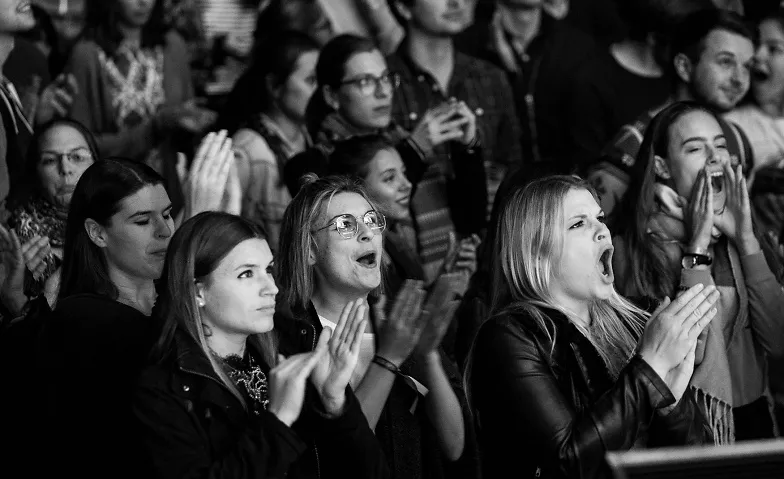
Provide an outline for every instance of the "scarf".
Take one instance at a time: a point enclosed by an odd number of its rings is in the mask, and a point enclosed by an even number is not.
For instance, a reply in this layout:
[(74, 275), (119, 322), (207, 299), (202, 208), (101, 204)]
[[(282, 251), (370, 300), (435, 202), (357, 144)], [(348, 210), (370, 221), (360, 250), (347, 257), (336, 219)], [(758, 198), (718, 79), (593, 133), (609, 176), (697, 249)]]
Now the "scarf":
[[(748, 299), (743, 281), (738, 279), (742, 266), (737, 252), (724, 238), (714, 246), (714, 271), (727, 270), (731, 272), (730, 277), (716, 275), (716, 284), (721, 294), (717, 307), (719, 312), (699, 337), (694, 372), (690, 381), (690, 390), (713, 432), (714, 442), (718, 445), (734, 443), (734, 421), (732, 411), (732, 386), (727, 349), (738, 328), (745, 324), (745, 317), (748, 313)], [(657, 184), (656, 197), (659, 208), (649, 218), (647, 232), (664, 242), (670, 267), (678, 270), (688, 236), (683, 220), (683, 206), (688, 203), (667, 186)], [(715, 230), (714, 235), (721, 236)]]
[[(35, 196), (31, 201), (16, 210), (13, 214), (12, 223), (22, 245), (36, 235), (49, 238), (51, 248), (63, 248), (68, 208), (62, 208), (54, 205), (40, 196)], [(34, 298), (43, 292), (45, 281), (60, 267), (61, 259), (52, 252), (44, 260), (46, 268), (41, 278), (26, 278), (25, 285), (25, 293)]]

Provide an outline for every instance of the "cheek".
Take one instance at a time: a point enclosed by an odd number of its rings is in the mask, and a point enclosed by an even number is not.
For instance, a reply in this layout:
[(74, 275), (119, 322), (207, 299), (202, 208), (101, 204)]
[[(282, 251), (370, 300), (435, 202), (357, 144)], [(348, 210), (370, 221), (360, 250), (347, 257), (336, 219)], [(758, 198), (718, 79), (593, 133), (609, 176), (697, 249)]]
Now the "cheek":
[(395, 205), (396, 191), (394, 188), (383, 183), (367, 183), (368, 192), (372, 198), (384, 208), (388, 209)]
[(58, 186), (61, 181), (60, 175), (58, 173), (54, 168), (39, 169), (39, 180), (41, 185), (44, 190), (53, 190)]

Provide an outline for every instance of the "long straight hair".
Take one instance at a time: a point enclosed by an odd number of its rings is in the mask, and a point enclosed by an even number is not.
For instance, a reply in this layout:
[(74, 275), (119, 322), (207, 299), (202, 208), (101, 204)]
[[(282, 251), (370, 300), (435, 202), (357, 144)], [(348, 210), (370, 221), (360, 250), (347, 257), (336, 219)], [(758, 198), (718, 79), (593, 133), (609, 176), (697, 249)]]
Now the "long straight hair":
[(278, 256), (277, 283), (287, 306), (293, 311), (307, 309), (315, 288), (315, 268), (308, 262), (310, 250), (317, 251), (317, 245), (312, 231), (320, 225), (319, 221), (326, 212), (327, 206), (334, 196), (341, 193), (353, 193), (362, 196), (376, 210), (376, 204), (370, 199), (360, 181), (346, 176), (329, 176), (321, 179), (311, 174), (304, 177), (304, 184), (287, 208), (282, 221)]
[[(158, 299), (159, 316), (162, 320), (162, 331), (153, 349), (153, 360), (162, 361), (170, 353), (177, 329), (184, 331), (199, 345), (201, 352), (209, 361), (215, 373), (238, 400), (247, 408), (246, 402), (234, 383), (226, 374), (216, 358), (211, 352), (207, 342), (210, 332), (203, 322), (200, 311), (196, 303), (197, 290), (196, 283), (206, 281), (208, 276), (217, 268), (222, 260), (240, 243), (249, 239), (266, 239), (266, 235), (261, 227), (240, 217), (220, 212), (203, 212), (183, 223), (173, 236), (170, 242), (160, 283), (162, 287), (161, 295)], [(251, 335), (248, 340), (253, 342), (271, 368), (276, 364), (277, 341), (273, 332)]]
[[(119, 0), (87, 0), (86, 11), (86, 26), (83, 34), (84, 38), (94, 41), (107, 55), (113, 56), (124, 39), (118, 25), (120, 21), (120, 11)], [(169, 29), (164, 25), (163, 0), (155, 0), (153, 8), (147, 23), (143, 26), (141, 34), (141, 48), (151, 48), (165, 44), (165, 35)]]
[[(498, 230), (500, 268), (495, 283), (504, 281), (513, 300), (508, 306), (494, 305), (493, 312), (497, 313), (504, 310), (527, 314), (532, 317), (536, 325), (547, 337), (553, 349), (557, 332), (555, 325), (543, 310), (548, 309), (559, 311), (568, 318), (575, 319), (573, 313), (560, 305), (552, 294), (556, 268), (563, 254), (564, 242), (564, 199), (571, 190), (583, 189), (595, 194), (588, 184), (579, 178), (571, 176), (554, 176), (536, 180), (512, 195), (504, 208)], [(614, 289), (608, 299), (596, 301), (590, 306), (591, 330), (582, 332), (592, 342), (613, 378), (617, 378), (637, 344), (638, 339), (642, 333), (648, 314), (620, 296)], [(580, 329), (579, 321), (571, 321)]]
[(85, 226), (85, 221), (90, 218), (103, 226), (109, 226), (113, 215), (121, 209), (123, 200), (147, 186), (164, 185), (163, 178), (151, 168), (139, 162), (122, 159), (107, 159), (95, 163), (87, 168), (76, 185), (70, 204), (66, 225), (64, 244), (64, 251), (58, 300), (76, 294), (91, 293), (103, 295), (116, 300), (119, 292), (109, 276), (108, 265), (104, 252), (90, 239)]

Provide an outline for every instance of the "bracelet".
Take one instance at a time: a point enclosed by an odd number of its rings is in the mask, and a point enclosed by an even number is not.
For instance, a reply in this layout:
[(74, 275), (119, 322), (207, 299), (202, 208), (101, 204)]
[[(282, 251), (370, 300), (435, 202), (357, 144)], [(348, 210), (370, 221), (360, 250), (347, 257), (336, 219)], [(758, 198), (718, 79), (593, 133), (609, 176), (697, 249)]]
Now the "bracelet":
[(400, 370), (395, 364), (383, 357), (379, 355), (375, 355), (372, 360), (372, 362), (389, 371), (396, 375), (401, 374)]

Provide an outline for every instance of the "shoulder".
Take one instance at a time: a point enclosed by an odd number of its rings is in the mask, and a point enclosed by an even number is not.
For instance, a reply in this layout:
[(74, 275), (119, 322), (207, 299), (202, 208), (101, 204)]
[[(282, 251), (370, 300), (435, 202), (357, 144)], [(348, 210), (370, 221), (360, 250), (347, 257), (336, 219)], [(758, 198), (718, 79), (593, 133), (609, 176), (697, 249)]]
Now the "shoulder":
[(247, 128), (241, 128), (232, 137), (233, 143), (237, 153), (241, 156), (245, 156), (247, 160), (274, 160), (274, 155), (267, 142), (263, 136), (254, 130)]
[(166, 50), (170, 53), (177, 54), (186, 54), (187, 50), (187, 46), (185, 41), (181, 35), (174, 29), (170, 29), (164, 36), (164, 42)]
[(472, 56), (457, 51), (455, 63), (465, 69), (470, 73), (472, 73), (505, 85), (508, 83), (506, 73), (499, 67), (489, 61)]
[(551, 321), (552, 312), (545, 310), (537, 310), (542, 314), (537, 317), (532, 310), (511, 307), (492, 316), (481, 326), (477, 336), (477, 344), (484, 343), (488, 348), (495, 349), (513, 343), (534, 347), (537, 342), (546, 336), (546, 332), (542, 327), (541, 320)]
[(62, 318), (72, 325), (80, 324), (82, 328), (121, 329), (127, 332), (130, 337), (136, 329), (145, 329), (150, 322), (149, 318), (137, 310), (105, 296), (96, 294), (78, 294), (59, 300), (53, 313), (55, 317)]
[(103, 51), (95, 41), (87, 39), (82, 39), (76, 43), (71, 51), (69, 58), (71, 63), (79, 64), (97, 62), (99, 53)]

